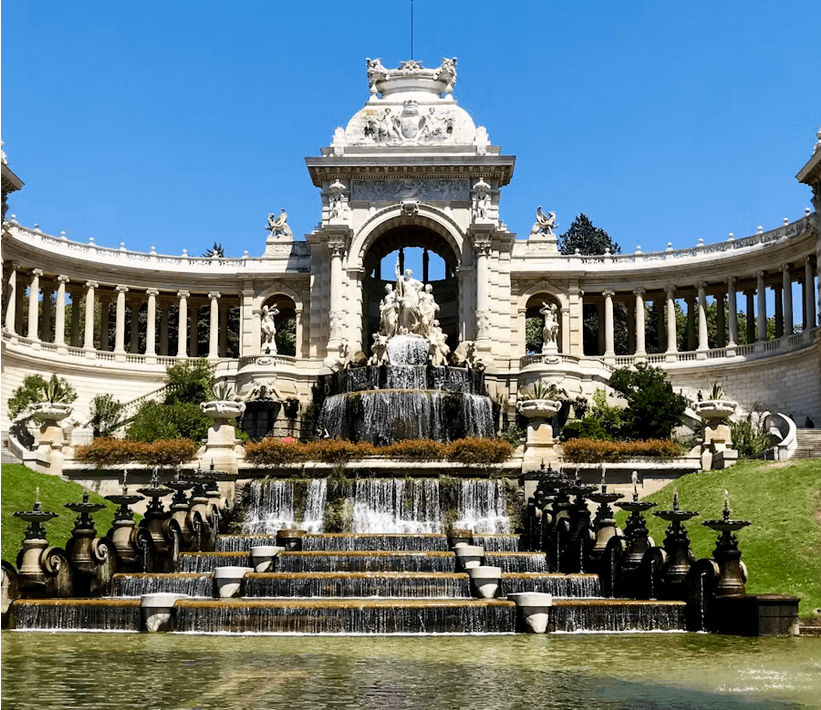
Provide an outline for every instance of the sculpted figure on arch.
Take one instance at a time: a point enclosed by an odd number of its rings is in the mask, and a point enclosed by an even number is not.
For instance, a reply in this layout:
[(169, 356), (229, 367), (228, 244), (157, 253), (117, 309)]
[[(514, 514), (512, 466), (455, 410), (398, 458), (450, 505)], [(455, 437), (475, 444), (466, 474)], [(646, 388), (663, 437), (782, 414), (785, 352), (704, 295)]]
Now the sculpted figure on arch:
[(398, 303), (398, 334), (418, 334), (418, 329), (421, 322), (420, 301), (420, 295), (423, 285), (419, 280), (413, 278), (411, 269), (406, 269), (403, 277), (400, 271), (399, 259), (396, 260), (395, 275), (397, 279), (396, 288)]

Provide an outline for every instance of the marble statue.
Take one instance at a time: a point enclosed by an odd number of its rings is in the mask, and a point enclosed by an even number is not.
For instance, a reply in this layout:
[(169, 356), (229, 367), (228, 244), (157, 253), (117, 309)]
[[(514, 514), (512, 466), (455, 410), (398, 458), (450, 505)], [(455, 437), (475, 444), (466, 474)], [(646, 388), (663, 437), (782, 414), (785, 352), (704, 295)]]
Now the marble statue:
[(439, 310), (439, 306), (435, 301), (432, 291), (432, 284), (426, 284), (419, 295), (419, 310), (420, 318), (418, 334), (426, 338), (430, 339), (431, 334), (436, 315)]
[(266, 229), (271, 232), (271, 236), (275, 237), (282, 236), (289, 238), (293, 237), (292, 231), (287, 222), (287, 214), (286, 209), (282, 208), (280, 215), (275, 218), (272, 212), (268, 216), (268, 224)]
[(481, 177), (478, 182), (473, 185), (473, 213), (472, 217), (473, 221), (489, 219), (490, 215), (490, 194), (491, 186), (482, 179)]
[(279, 312), (275, 305), (269, 306), (263, 306), (262, 310), (261, 329), (262, 342), (261, 347), (262, 352), (268, 354), (277, 354), (277, 349), (275, 341), (276, 330), (274, 318)]
[(406, 269), (404, 276), (401, 275), (399, 262), (397, 258), (395, 273), (397, 279), (396, 288), (398, 303), (398, 334), (417, 334), (421, 320), (420, 305), (420, 294), (423, 284), (418, 280), (413, 278), (411, 269)]
[(330, 219), (338, 219), (342, 217), (347, 207), (344, 201), (344, 195), (346, 188), (344, 184), (337, 178), (328, 188), (330, 193), (329, 199)]
[(435, 76), (435, 78), (445, 82), (446, 84), (445, 93), (448, 95), (452, 94), (456, 81), (456, 67), (457, 57), (451, 58), (443, 58), (442, 63)]
[(556, 349), (557, 345), (557, 340), (559, 329), (559, 322), (557, 316), (557, 306), (554, 304), (549, 304), (543, 301), (543, 306), (539, 312), (544, 316), (543, 339), (545, 349)]
[(396, 335), (398, 330), (398, 321), (399, 305), (392, 284), (386, 284), (386, 294), (380, 305), (380, 329), (379, 333), (387, 339)]
[(381, 333), (376, 333), (373, 337), (372, 356), (368, 362), (368, 364), (377, 366), (390, 363), (389, 359), (387, 346), (389, 337)]
[(552, 235), (553, 233), (553, 229), (556, 225), (556, 217), (555, 212), (551, 211), (546, 215), (543, 213), (541, 205), (536, 210), (536, 220), (530, 232), (531, 237), (539, 234)]
[(366, 59), (367, 69), (367, 75), (370, 93), (374, 97), (377, 93), (376, 83), (385, 80), (388, 75), (387, 71), (379, 58), (372, 60), (369, 58)]
[(446, 342), (447, 337), (441, 328), (438, 320), (434, 320), (431, 328), (429, 337), (430, 347), (430, 360), (432, 365), (437, 366), (445, 366), (447, 363), (447, 359), (450, 349)]

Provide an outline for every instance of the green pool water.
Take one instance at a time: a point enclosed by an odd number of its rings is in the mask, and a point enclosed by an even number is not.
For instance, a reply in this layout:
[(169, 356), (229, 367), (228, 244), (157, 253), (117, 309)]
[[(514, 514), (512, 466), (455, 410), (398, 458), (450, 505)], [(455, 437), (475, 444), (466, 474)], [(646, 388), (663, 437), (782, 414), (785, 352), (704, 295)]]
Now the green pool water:
[(124, 708), (180, 709), (357, 708), (385, 710), (416, 708), (546, 708), (647, 709), (704, 708), (748, 710), (821, 707), (821, 639), (803, 638), (753, 639), (682, 633), (488, 636), (344, 637), (324, 636), (205, 636), (166, 634), (2, 632), (2, 709), (81, 708), (108, 710)]

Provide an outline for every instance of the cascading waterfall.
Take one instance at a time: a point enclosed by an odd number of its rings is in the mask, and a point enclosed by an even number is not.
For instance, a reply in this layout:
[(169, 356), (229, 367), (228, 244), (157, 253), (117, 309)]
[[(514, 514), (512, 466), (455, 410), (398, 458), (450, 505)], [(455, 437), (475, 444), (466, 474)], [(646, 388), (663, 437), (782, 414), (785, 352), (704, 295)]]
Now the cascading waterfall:
[(417, 573), (413, 574), (382, 572), (366, 573), (329, 573), (295, 574), (280, 573), (251, 576), (246, 580), (245, 596), (249, 598), (276, 598), (280, 597), (317, 598), (472, 598), (468, 575), (445, 573)]
[(312, 479), (307, 485), (307, 493), (305, 509), (297, 514), (294, 508), (294, 482), (285, 480), (273, 480), (253, 481), (247, 486), (245, 510), (246, 514), (241, 531), (246, 534), (265, 533), (270, 535), (282, 528), (298, 528), (311, 532), (321, 532), (324, 521), (324, 512), (327, 495), (327, 479)]
[(438, 480), (434, 479), (361, 479), (356, 481), (353, 512), (353, 531), (361, 533), (438, 533), (443, 531), (440, 508)]
[(473, 544), (483, 547), (486, 552), (515, 552), (519, 551), (520, 542), (519, 535), (515, 534), (473, 534)]
[(324, 552), (288, 552), (278, 555), (276, 562), (276, 571), (283, 573), (352, 572), (455, 572), (455, 556), (449, 552), (346, 552), (342, 553)]
[(504, 534), (510, 532), (510, 524), (507, 509), (504, 482), (500, 480), (491, 480), (469, 479), (460, 482), (459, 501), (460, 519), (455, 522), (454, 527), (468, 529), (478, 533)]
[(213, 594), (213, 583), (211, 575), (207, 573), (165, 574), (135, 573), (131, 574), (115, 574), (112, 580), (112, 596), (137, 598), (144, 594), (168, 593), (183, 594), (194, 597), (203, 597), (210, 598)]
[(556, 604), (551, 609), (551, 620), (556, 630), (570, 632), (588, 631), (607, 632), (680, 630), (684, 627), (684, 615), (685, 605), (681, 603), (645, 602), (626, 600), (620, 600), (615, 602), (591, 605), (581, 601)]

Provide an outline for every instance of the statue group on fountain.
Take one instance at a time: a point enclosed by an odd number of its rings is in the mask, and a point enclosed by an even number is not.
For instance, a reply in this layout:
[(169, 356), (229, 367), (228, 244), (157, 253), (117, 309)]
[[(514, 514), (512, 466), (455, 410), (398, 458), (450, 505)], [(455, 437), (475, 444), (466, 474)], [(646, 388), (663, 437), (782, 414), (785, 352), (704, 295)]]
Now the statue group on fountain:
[(433, 295), (431, 283), (424, 285), (417, 279), (413, 278), (412, 269), (406, 269), (402, 275), (398, 259), (395, 267), (396, 285), (386, 284), (386, 293), (380, 304), (380, 330), (374, 337), (372, 364), (388, 364), (387, 344), (389, 340), (397, 336), (416, 336), (426, 339), (430, 344), (430, 357), (433, 365), (445, 365), (450, 349), (446, 342), (447, 337), (442, 330), (436, 316), (440, 308)]

